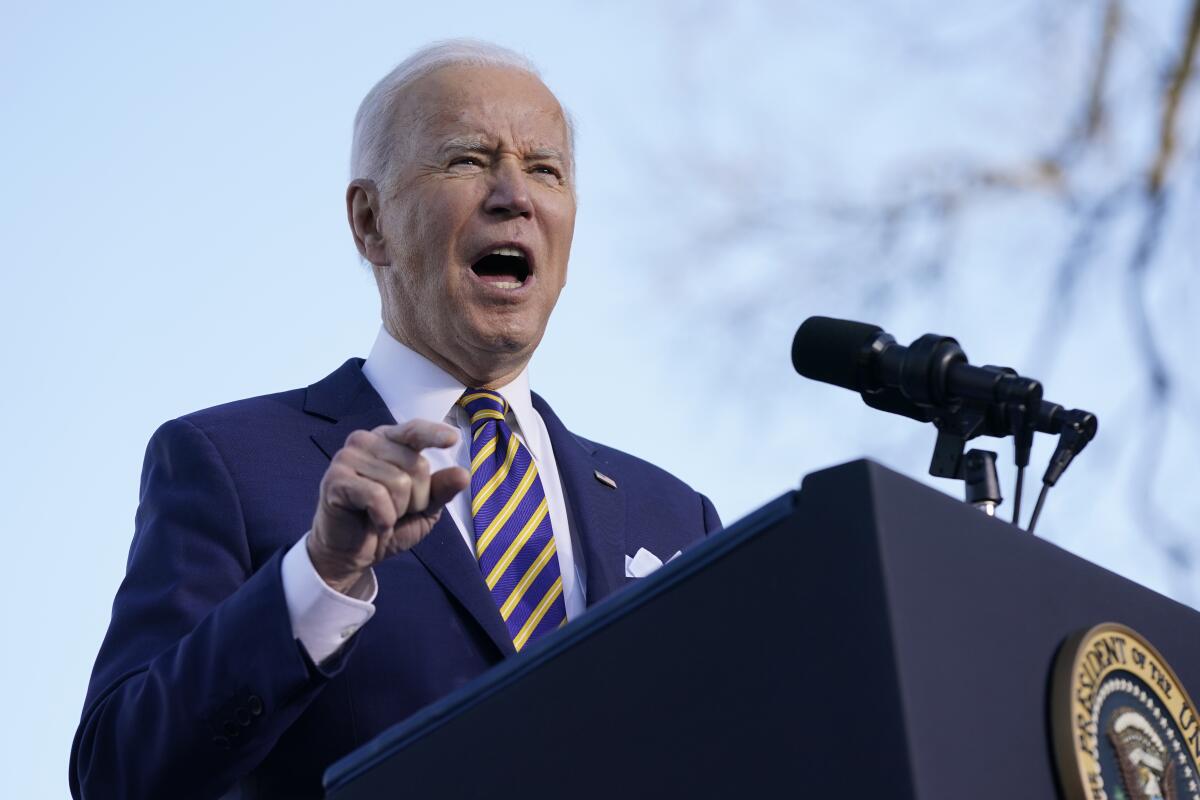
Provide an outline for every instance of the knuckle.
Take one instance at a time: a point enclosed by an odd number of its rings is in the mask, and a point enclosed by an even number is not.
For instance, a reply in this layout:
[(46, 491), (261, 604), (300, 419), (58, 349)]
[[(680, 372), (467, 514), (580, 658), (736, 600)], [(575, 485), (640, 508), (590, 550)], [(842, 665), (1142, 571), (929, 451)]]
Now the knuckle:
[(342, 461), (335, 460), (326, 471), (325, 477), (325, 481), (331, 484), (341, 483), (345, 481), (355, 472)]
[(390, 500), (390, 494), (382, 484), (376, 483), (369, 483), (368, 492), (371, 498), (375, 503), (384, 504)]
[(373, 434), (368, 431), (359, 429), (352, 432), (347, 436), (346, 443), (346, 447), (364, 448), (370, 444), (373, 438)]

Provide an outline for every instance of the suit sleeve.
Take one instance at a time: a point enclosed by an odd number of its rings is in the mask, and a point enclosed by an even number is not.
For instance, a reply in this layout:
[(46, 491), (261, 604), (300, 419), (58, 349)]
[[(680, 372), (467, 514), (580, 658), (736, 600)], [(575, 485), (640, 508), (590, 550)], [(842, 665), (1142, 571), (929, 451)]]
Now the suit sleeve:
[(143, 469), (139, 504), (126, 575), (115, 598), (110, 625), (95, 663), (82, 716), (71, 751), (70, 780), (73, 797), (176, 798), (218, 796), (252, 770), (346, 660), (354, 641), (318, 669), (294, 638), (283, 593), (278, 552), (255, 571), (252, 566), (239, 499), (226, 466), (208, 436), (185, 419), (164, 424), (150, 440)]

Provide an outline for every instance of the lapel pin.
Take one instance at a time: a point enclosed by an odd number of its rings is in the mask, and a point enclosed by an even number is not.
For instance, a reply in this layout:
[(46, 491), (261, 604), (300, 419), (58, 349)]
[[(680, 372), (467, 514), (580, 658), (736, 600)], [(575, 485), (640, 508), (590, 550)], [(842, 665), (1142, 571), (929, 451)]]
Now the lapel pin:
[(597, 480), (613, 489), (617, 489), (617, 484), (614, 479), (603, 473), (595, 469), (594, 474)]

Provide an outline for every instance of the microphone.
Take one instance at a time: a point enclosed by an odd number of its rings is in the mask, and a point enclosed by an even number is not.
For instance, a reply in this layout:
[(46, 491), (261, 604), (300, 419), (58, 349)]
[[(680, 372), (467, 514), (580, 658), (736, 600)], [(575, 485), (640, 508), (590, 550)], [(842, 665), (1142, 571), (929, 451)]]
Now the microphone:
[[(1043, 399), (1042, 384), (1001, 366), (971, 366), (958, 342), (950, 337), (926, 333), (906, 348), (877, 326), (853, 321), (816, 316), (808, 318), (799, 328), (792, 342), (792, 364), (801, 376), (856, 391), (869, 407), (936, 425), (938, 438), (929, 472), (935, 476), (966, 480), (969, 498), (983, 490), (993, 507), (1000, 500), (995, 482), (994, 453), (974, 449), (963, 457), (964, 442), (977, 436), (1014, 437), (1017, 482), (1013, 522), (1018, 522), (1024, 471), (1028, 463), (1035, 431), (1059, 436), (1059, 444), (1051, 458), (1028, 530), (1033, 532), (1049, 488), (1056, 483), (1073, 459), (1095, 437), (1098, 426), (1095, 414), (1077, 409), (1069, 410)], [(991, 459), (983, 470), (970, 468), (985, 455)]]
[(1060, 439), (1047, 467), (1043, 480), (1043, 484), (1027, 529), (1030, 534), (1034, 532), (1049, 489), (1056, 483), (1073, 460), (1096, 435), (1098, 428), (1098, 421), (1093, 413), (1076, 409), (1069, 411), (1063, 411), (1058, 417)]
[[(851, 321), (815, 316), (801, 324), (793, 340), (792, 361), (797, 372), (805, 377), (860, 392), (868, 405), (919, 419), (923, 418), (902, 400), (920, 407), (953, 409), (965, 401), (975, 404), (1019, 404), (1031, 409), (1038, 408), (1043, 396), (1040, 383), (1000, 368), (971, 366), (957, 341), (950, 337), (927, 333), (906, 348), (877, 326)], [(868, 396), (881, 395), (875, 404)], [(898, 390), (898, 396), (887, 390)]]

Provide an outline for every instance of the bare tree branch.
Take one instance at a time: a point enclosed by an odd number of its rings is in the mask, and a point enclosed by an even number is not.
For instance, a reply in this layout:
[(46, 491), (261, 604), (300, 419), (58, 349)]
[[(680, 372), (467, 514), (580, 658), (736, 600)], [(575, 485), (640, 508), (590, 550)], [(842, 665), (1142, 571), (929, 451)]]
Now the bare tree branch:
[[(1135, 446), (1134, 476), (1128, 487), (1136, 514), (1171, 565), (1179, 599), (1200, 600), (1200, 587), (1186, 585), (1187, 570), (1200, 561), (1200, 543), (1187, 536), (1155, 494), (1166, 463), (1168, 425), (1190, 424), (1175, 411), (1192, 400), (1159, 338), (1169, 328), (1161, 314), (1161, 277), (1178, 277), (1181, 270), (1167, 241), (1176, 242), (1186, 224), (1181, 204), (1196, 201), (1179, 176), (1199, 163), (1200, 146), (1191, 141), (1198, 123), (1186, 103), (1197, 81), (1195, 61), (1200, 43), (1200, 0), (1179, 0), (1178, 21), (1163, 20), (1166, 9), (1120, 0), (1104, 0), (1103, 4), (1043, 5), (1031, 10), (1035, 41), (1039, 24), (1052, 57), (1059, 54), (1063, 31), (1078, 30), (1081, 14), (1095, 28), (1079, 62), (1081, 78), (1058, 133), (1047, 142), (1036, 142), (1046, 120), (1031, 128), (1029, 153), (997, 158), (933, 155), (899, 162), (904, 170), (881, 182), (881, 190), (859, 192), (861, 199), (811, 199), (788, 189), (805, 181), (743, 181), (746, 153), (724, 154), (719, 145), (694, 154), (699, 173), (731, 179), (705, 198), (714, 211), (682, 246), (689, 262), (721, 280), (720, 266), (748, 251), (783, 265), (776, 275), (765, 273), (759, 290), (743, 285), (703, 308), (746, 338), (768, 333), (780, 310), (779, 286), (795, 282), (795, 271), (804, 270), (808, 285), (823, 282), (864, 298), (901, 296), (905, 286), (922, 290), (946, 283), (958, 248), (974, 244), (968, 238), (989, 213), (1013, 213), (1024, 202), (1033, 216), (1050, 212), (1063, 237), (1031, 242), (1028, 251), (1045, 253), (1050, 288), (1034, 338), (1039, 372), (1047, 372), (1068, 340), (1077, 307), (1094, 296), (1083, 291), (1107, 290), (1110, 270), (1122, 275), (1127, 337), (1137, 350), (1136, 388), (1145, 392), (1125, 427)], [(707, 33), (719, 41), (728, 34), (716, 20), (706, 26), (692, 15), (685, 56), (689, 88), (702, 93), (707, 88), (694, 37)], [(893, 6), (885, 13), (904, 24), (925, 64), (938, 57), (936, 41), (905, 16), (908, 7)], [(737, 97), (738, 113), (768, 125), (772, 106), (754, 107), (750, 97)], [(964, 63), (990, 36), (974, 26), (969, 47), (952, 50), (951, 62)], [(1051, 110), (1063, 107), (1062, 89), (1049, 93)], [(687, 108), (688, 122), (697, 121), (698, 104)], [(1061, 46), (1061, 54), (1076, 59), (1079, 50)], [(780, 13), (775, 23), (798, 22)], [(1004, 61), (1005, 53), (980, 53)]]
[(1180, 56), (1172, 72), (1162, 106), (1162, 114), (1159, 136), (1159, 148), (1150, 170), (1148, 184), (1150, 193), (1156, 195), (1161, 191), (1165, 176), (1176, 147), (1176, 124), (1182, 98), (1192, 79), (1195, 53), (1200, 35), (1200, 0), (1193, 0), (1189, 22), (1185, 31), (1185, 43)]
[(1107, 117), (1106, 91), (1115, 47), (1121, 30), (1124, 16), (1122, 0), (1109, 0), (1103, 18), (1102, 31), (1089, 86), (1083, 119), (1083, 129), (1081, 138), (1088, 140), (1095, 138), (1102, 128)]

